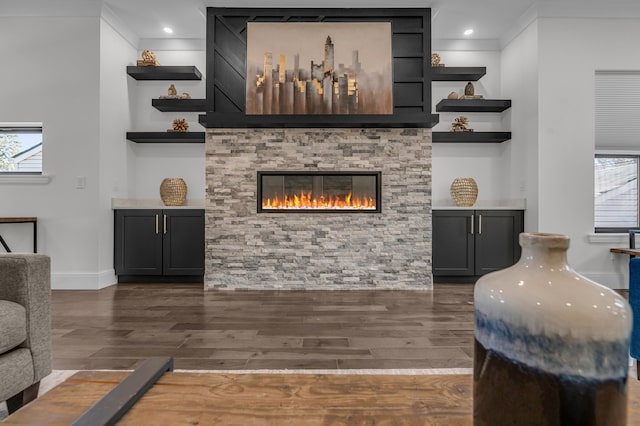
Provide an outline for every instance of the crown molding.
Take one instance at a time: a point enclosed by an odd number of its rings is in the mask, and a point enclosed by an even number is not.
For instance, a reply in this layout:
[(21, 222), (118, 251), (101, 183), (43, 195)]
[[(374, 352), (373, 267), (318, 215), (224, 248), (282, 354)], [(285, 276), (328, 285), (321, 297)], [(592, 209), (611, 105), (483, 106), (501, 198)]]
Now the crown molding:
[(527, 9), (521, 16), (516, 19), (513, 25), (502, 35), (498, 41), (499, 46), (499, 50), (502, 50), (536, 20), (539, 18), (539, 8), (538, 3), (535, 3)]
[(100, 16), (103, 20), (109, 25), (125, 40), (130, 44), (133, 48), (138, 49), (140, 39), (135, 32), (133, 32), (109, 6), (103, 3)]

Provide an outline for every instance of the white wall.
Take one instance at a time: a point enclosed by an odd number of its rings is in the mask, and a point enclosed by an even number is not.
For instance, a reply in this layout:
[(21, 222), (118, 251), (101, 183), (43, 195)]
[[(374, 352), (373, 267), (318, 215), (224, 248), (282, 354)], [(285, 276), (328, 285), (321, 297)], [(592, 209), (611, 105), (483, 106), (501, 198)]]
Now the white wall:
[[(481, 118), (466, 114), (475, 130), (512, 130), (512, 141), (494, 145), (458, 145), (436, 144), (433, 148), (433, 195), (435, 204), (449, 198), (448, 189), (453, 176), (470, 176), (479, 181), (480, 199), (526, 198), (525, 231), (561, 232), (571, 238), (570, 263), (578, 271), (599, 282), (614, 288), (627, 288), (627, 256), (611, 256), (608, 248), (628, 244), (624, 236), (593, 236), (594, 82), (595, 70), (640, 70), (640, 56), (632, 54), (635, 42), (640, 38), (640, 21), (631, 19), (605, 19), (539, 18), (526, 28), (500, 52), (441, 52), (442, 62), (449, 66), (487, 66), (487, 75), (475, 84), (476, 92), (490, 98), (512, 99), (512, 110), (501, 114), (498, 120), (480, 123)], [(434, 82), (433, 87), (434, 105), (454, 89), (460, 94), (464, 84)], [(441, 123), (433, 130), (446, 131), (453, 117), (441, 113)]]
[(131, 127), (132, 115), (129, 99), (128, 76), (125, 71), (127, 67), (137, 55), (137, 50), (130, 44), (109, 24), (101, 18), (100, 23), (100, 131), (99, 168), (99, 215), (101, 225), (99, 229), (99, 264), (100, 286), (108, 285), (117, 282), (113, 267), (114, 223), (111, 202), (111, 198), (128, 198), (135, 174), (135, 161), (133, 149), (126, 139), (125, 130)]
[[(205, 200), (205, 165), (204, 144), (139, 144), (128, 142), (134, 156), (133, 175), (129, 179), (131, 197), (143, 199), (159, 199), (159, 186), (165, 177), (181, 177), (186, 181), (188, 188), (187, 198)], [(127, 79), (133, 121), (128, 131), (165, 131), (172, 128), (172, 123), (175, 118), (186, 118), (189, 125), (189, 131), (202, 131), (206, 130), (197, 122), (199, 113), (177, 112), (161, 112), (151, 106), (151, 100), (165, 94), (173, 82), (179, 95), (186, 91), (194, 98), (205, 98), (205, 71), (206, 55), (204, 50), (174, 51), (153, 50), (161, 65), (195, 65), (203, 76), (201, 81), (180, 80), (176, 81), (137, 81), (130, 77)], [(134, 57), (129, 65), (135, 65)], [(136, 57), (142, 56), (140, 50)]]
[[(52, 283), (54, 287), (62, 283), (67, 285), (98, 286), (98, 229), (101, 225), (98, 212), (99, 104), (99, 18), (62, 18), (12, 17), (0, 19), (0, 56), (3, 60), (0, 72), (3, 100), (0, 104), (0, 122), (43, 122), (43, 172), (52, 176), (51, 183), (42, 185), (0, 183), (0, 216), (38, 216), (38, 250), (52, 257)], [(0, 230), (15, 251), (31, 251), (31, 230), (29, 225), (20, 226), (3, 225)], [(76, 189), (75, 183), (77, 175), (86, 177), (86, 189)]]
[[(162, 113), (151, 107), (151, 99), (166, 93), (170, 82), (139, 82), (126, 75), (126, 65), (134, 65), (141, 54), (102, 18), (11, 17), (0, 19), (0, 39), (11, 43), (0, 43), (0, 57), (11, 59), (0, 70), (4, 102), (0, 103), (0, 122), (43, 122), (44, 154), (43, 171), (52, 178), (49, 184), (9, 184), (0, 178), (0, 216), (38, 216), (38, 251), (52, 257), (52, 287), (58, 289), (98, 289), (116, 282), (113, 266), (113, 223), (112, 198), (159, 198), (159, 185), (164, 177), (182, 176), (189, 186), (189, 198), (204, 199), (204, 144), (144, 145), (126, 141), (126, 130), (165, 131), (177, 116), (187, 118), (193, 131), (204, 131), (197, 121), (197, 113)], [(32, 250), (31, 224), (0, 225), (0, 232), (15, 252)], [(205, 51), (156, 51), (163, 65), (196, 65), (204, 75)], [(205, 98), (205, 86), (203, 81), (175, 81), (178, 91)], [(85, 177), (85, 189), (76, 188), (77, 177)]]
[[(450, 189), (451, 182), (458, 177), (472, 177), (477, 181), (479, 189), (478, 200), (500, 200), (508, 198), (508, 187), (504, 177), (504, 168), (508, 161), (507, 153), (509, 142), (500, 144), (461, 144), (457, 143), (447, 144), (439, 143), (433, 145), (433, 162), (432, 166), (433, 184), (432, 192), (434, 205), (442, 205), (451, 204)], [(494, 51), (438, 51), (445, 66), (487, 66), (486, 75), (473, 84), (477, 95), (482, 95), (488, 99), (509, 99), (501, 94), (501, 75), (500, 52)], [(476, 113), (440, 112), (440, 123), (433, 128), (434, 131), (449, 131), (451, 124), (457, 116), (464, 115), (469, 119), (469, 126), (476, 131), (510, 131), (509, 117), (510, 111), (502, 113)], [(459, 95), (463, 95), (466, 81), (459, 82), (433, 82), (432, 87), (433, 112), (439, 100), (446, 99), (450, 92), (454, 91)]]
[(514, 199), (526, 199), (527, 208), (525, 212), (525, 231), (538, 231), (538, 178), (539, 172), (538, 135), (538, 24), (535, 20), (502, 50), (501, 57), (502, 92), (505, 99), (512, 99), (512, 107), (510, 111), (510, 117), (512, 132), (512, 140), (505, 143), (504, 167), (502, 179), (507, 191), (507, 198)]
[[(614, 287), (626, 287), (627, 283), (624, 274), (627, 258), (610, 256), (609, 248), (616, 245), (607, 240), (600, 243), (591, 243), (588, 236), (593, 232), (593, 165), (595, 133), (594, 128), (594, 74), (596, 70), (640, 70), (640, 56), (632, 52), (637, 52), (637, 42), (640, 38), (640, 19), (558, 19), (546, 18), (538, 20), (539, 58), (538, 64), (539, 74), (539, 126), (539, 166), (538, 170), (539, 190), (539, 230), (547, 232), (558, 232), (566, 234), (571, 238), (569, 260), (576, 270), (604, 284)], [(623, 237), (622, 244), (627, 242)]]

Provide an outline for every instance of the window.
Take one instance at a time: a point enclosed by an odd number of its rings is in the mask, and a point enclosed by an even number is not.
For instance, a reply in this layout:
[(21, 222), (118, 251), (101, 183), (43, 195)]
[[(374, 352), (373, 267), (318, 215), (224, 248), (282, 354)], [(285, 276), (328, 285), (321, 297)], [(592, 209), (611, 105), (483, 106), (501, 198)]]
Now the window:
[(0, 123), (0, 174), (42, 174), (42, 147), (43, 143), (42, 134), (42, 123), (13, 123), (7, 124)]
[(638, 149), (640, 141), (640, 70), (600, 70), (595, 72), (594, 80), (595, 122), (595, 151), (594, 224), (596, 232), (626, 232), (630, 229), (640, 229), (638, 178), (640, 171), (640, 153)]
[(595, 187), (594, 196), (595, 228), (596, 232), (626, 232), (630, 229), (639, 228), (638, 177), (639, 173), (640, 155), (619, 155), (597, 154), (595, 158)]

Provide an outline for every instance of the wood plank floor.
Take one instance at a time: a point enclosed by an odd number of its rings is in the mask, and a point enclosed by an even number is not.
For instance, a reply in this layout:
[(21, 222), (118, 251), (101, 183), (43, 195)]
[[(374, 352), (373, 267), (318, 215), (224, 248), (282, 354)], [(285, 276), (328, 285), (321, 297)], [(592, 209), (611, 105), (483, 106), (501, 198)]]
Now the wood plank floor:
[(473, 284), (437, 285), (430, 291), (205, 291), (201, 285), (173, 284), (120, 284), (97, 291), (52, 291), (53, 369), (132, 369), (151, 356), (174, 356), (176, 369), (317, 369), (472, 368), (473, 340)]

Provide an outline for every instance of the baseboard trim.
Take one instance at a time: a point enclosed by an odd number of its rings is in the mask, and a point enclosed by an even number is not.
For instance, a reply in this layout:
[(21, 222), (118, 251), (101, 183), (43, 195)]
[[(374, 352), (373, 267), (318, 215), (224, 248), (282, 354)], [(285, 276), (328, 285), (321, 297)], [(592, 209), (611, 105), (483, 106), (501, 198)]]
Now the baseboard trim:
[(163, 276), (157, 275), (153, 276), (143, 275), (118, 275), (117, 280), (118, 283), (183, 283), (204, 284), (204, 276)]
[(52, 273), (51, 282), (51, 286), (52, 290), (99, 290), (115, 284), (117, 283), (117, 278), (113, 269), (107, 270), (95, 273)]

